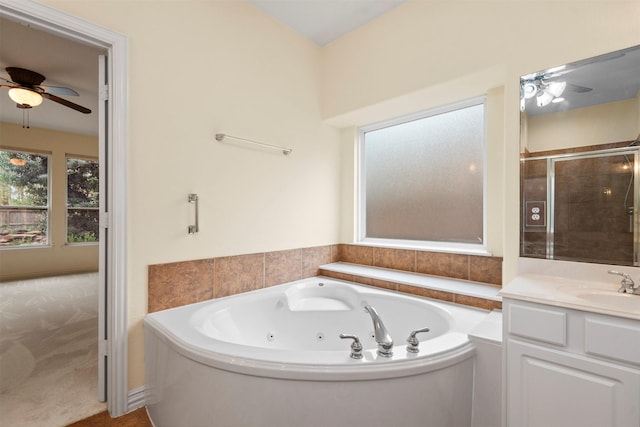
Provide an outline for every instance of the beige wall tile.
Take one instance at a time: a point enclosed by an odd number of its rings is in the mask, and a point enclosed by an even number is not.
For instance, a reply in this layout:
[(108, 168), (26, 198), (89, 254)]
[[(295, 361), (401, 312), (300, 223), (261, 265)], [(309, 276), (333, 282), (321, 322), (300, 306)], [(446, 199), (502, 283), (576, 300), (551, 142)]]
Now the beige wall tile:
[(272, 286), (297, 280), (302, 278), (302, 249), (289, 250), (270, 252), (265, 253), (265, 286)]
[(399, 249), (373, 247), (374, 259), (374, 266), (379, 267), (400, 270), (414, 272), (416, 265), (416, 251)]
[(152, 312), (193, 303), (213, 298), (215, 259), (200, 260), (152, 265), (148, 265), (148, 312)]
[(320, 275), (331, 278), (338, 279), (336, 280), (354, 281), (354, 275), (330, 271), (321, 269), (320, 271)]
[(470, 280), (497, 285), (498, 286), (502, 286), (502, 263), (503, 259), (500, 257), (492, 257), (470, 256), (469, 259), (470, 264), (469, 268)]
[(150, 312), (248, 291), (319, 275), (451, 302), (489, 309), (500, 307), (500, 303), (479, 298), (467, 297), (451, 293), (318, 269), (320, 265), (340, 261), (400, 270), (482, 282), (500, 286), (502, 274), (502, 258), (473, 256), (340, 244), (236, 256), (154, 265), (150, 265), (148, 271), (148, 307)]
[(502, 307), (502, 303), (497, 301), (488, 300), (480, 298), (462, 295), (456, 294), (454, 301), (455, 303), (460, 304), (471, 306), (488, 310), (501, 309)]
[(374, 264), (373, 253), (373, 247), (371, 247), (356, 245), (340, 244), (339, 249), (338, 255), (340, 261), (345, 262), (364, 265), (372, 266)]
[(319, 266), (325, 264), (337, 261), (337, 245), (329, 245), (325, 246), (321, 246), (302, 249), (302, 278), (313, 277), (319, 275)]
[(214, 297), (216, 298), (254, 290), (264, 287), (265, 256), (263, 253), (244, 255), (216, 258), (215, 269), (215, 278)]
[(469, 277), (468, 272), (468, 255), (418, 251), (416, 254), (416, 272), (420, 273), (468, 280)]
[(448, 292), (428, 289), (409, 285), (399, 284), (397, 289), (401, 292), (419, 296), (441, 300), (450, 302), (454, 302), (454, 294)]

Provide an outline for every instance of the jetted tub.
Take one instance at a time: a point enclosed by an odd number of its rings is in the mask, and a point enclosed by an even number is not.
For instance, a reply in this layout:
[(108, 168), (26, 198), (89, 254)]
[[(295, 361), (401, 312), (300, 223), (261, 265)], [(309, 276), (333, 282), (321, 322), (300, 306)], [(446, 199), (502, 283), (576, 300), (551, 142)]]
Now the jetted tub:
[[(463, 426), (471, 424), (474, 349), (466, 333), (487, 316), (485, 311), (321, 277), (316, 277), (246, 293), (148, 314), (144, 320), (145, 340), (146, 406), (155, 427), (196, 426), (228, 427), (290, 427), (391, 426), (396, 427)], [(365, 308), (366, 304), (375, 308), (394, 341), (393, 355), (385, 358), (378, 354), (372, 318)], [(339, 334), (355, 334), (360, 338), (363, 348), (361, 359), (351, 358), (351, 339), (341, 339)], [(419, 353), (408, 352), (406, 340), (411, 332), (426, 327), (431, 331), (418, 334)]]

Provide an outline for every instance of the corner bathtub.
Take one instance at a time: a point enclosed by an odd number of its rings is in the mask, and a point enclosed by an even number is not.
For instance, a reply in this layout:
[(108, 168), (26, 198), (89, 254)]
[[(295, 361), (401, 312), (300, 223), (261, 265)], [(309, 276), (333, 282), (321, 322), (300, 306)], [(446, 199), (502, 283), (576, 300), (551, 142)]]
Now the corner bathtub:
[[(255, 291), (152, 313), (145, 317), (145, 343), (146, 405), (154, 427), (197, 426), (228, 427), (291, 427), (391, 426), (395, 427), (466, 426), (471, 424), (474, 348), (466, 333), (487, 316), (486, 311), (449, 304), (322, 277), (315, 277)], [(393, 357), (379, 357), (373, 334), (373, 320), (363, 307), (368, 304), (376, 309), (394, 341)], [(350, 358), (350, 339), (340, 339), (341, 333), (358, 335), (364, 348), (362, 359)], [(410, 331), (430, 327), (430, 332), (418, 334), (420, 352), (408, 353), (406, 340)]]

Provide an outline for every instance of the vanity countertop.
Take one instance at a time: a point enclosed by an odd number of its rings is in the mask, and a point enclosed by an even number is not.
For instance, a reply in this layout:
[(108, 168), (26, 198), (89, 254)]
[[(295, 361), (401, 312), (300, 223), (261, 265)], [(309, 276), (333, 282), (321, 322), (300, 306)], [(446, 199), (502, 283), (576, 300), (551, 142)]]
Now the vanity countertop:
[(499, 293), (502, 297), (563, 307), (596, 313), (640, 320), (640, 295), (618, 293), (619, 284), (615, 283), (590, 281), (551, 276), (531, 274), (526, 274), (518, 276), (506, 285)]

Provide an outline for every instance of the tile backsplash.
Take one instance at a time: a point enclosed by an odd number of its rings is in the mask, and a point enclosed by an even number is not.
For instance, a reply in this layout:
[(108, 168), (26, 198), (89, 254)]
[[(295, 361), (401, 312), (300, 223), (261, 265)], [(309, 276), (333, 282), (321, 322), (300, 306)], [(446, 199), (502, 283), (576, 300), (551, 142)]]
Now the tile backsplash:
[[(396, 249), (346, 244), (339, 244), (288, 250), (150, 265), (148, 269), (148, 313), (165, 309), (262, 288), (318, 275), (321, 273), (319, 266), (334, 262), (345, 262), (481, 282), (501, 286), (502, 268), (502, 258)], [(449, 293), (433, 291), (416, 287), (350, 276), (343, 279), (394, 290), (484, 308), (498, 308), (496, 303)]]
[(325, 246), (214, 258), (199, 260), (150, 265), (148, 269), (148, 313), (165, 309), (262, 288), (318, 275), (320, 265), (337, 261), (337, 245)]

